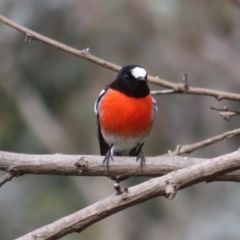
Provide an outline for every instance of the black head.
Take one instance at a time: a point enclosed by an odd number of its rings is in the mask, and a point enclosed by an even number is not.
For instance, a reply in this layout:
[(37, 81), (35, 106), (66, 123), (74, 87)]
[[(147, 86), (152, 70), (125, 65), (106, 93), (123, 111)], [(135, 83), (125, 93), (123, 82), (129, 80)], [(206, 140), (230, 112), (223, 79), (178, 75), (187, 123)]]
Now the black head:
[(122, 68), (118, 74), (114, 82), (113, 82), (108, 86), (110, 87), (132, 97), (142, 98), (147, 96), (150, 92), (150, 91), (147, 84), (147, 74), (146, 70), (142, 67), (138, 65), (129, 65), (122, 67)]

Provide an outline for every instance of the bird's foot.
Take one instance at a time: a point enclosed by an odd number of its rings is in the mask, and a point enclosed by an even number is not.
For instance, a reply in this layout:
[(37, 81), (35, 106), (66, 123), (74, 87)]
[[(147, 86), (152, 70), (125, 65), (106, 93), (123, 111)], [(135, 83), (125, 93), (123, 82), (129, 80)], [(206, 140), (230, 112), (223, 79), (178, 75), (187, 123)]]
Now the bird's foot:
[(141, 150), (137, 158), (136, 159), (136, 163), (139, 159), (140, 161), (140, 168), (142, 168), (145, 164), (145, 159), (146, 161), (145, 156), (142, 150)]
[(110, 146), (109, 150), (108, 150), (106, 155), (102, 163), (102, 164), (106, 164), (107, 169), (109, 169), (109, 164), (110, 158), (113, 162), (113, 157), (111, 153), (111, 148)]

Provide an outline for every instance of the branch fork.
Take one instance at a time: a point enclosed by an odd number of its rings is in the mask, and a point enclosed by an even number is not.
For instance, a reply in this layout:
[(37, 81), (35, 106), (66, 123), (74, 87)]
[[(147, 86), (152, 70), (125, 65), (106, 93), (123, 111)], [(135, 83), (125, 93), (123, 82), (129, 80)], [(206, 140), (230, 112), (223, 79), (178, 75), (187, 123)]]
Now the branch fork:
[(178, 83), (174, 89), (176, 92), (176, 93), (180, 93), (185, 94), (188, 92), (189, 88), (188, 80), (187, 75), (186, 73), (182, 74), (181, 75), (182, 79), (182, 83)]
[(233, 117), (239, 115), (240, 115), (240, 110), (229, 109), (227, 106), (225, 106), (222, 108), (212, 107), (212, 106), (210, 107), (212, 111), (213, 110), (219, 111), (219, 115), (222, 117), (223, 117), (224, 120), (228, 121)]
[(8, 171), (0, 180), (0, 187), (6, 183), (7, 182), (12, 180), (16, 175), (17, 174), (13, 171)]

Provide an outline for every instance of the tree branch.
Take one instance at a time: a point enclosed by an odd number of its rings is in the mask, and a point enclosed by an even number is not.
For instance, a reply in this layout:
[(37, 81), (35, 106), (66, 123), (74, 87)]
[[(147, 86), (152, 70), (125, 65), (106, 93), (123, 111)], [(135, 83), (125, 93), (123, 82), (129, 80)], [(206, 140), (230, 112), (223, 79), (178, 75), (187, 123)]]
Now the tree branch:
[(192, 87), (189, 86), (186, 90), (183, 83), (176, 84), (174, 83), (168, 84), (164, 84), (155, 82), (155, 79), (156, 77), (149, 76), (148, 78), (149, 82), (168, 88), (170, 88), (174, 90), (174, 92), (163, 92), (160, 90), (151, 91), (151, 94), (154, 95), (172, 94), (175, 93), (185, 94), (194, 95), (200, 95), (213, 97), (220, 101), (224, 99), (232, 100), (236, 101), (240, 101), (240, 94), (233, 93), (220, 91), (216, 90), (208, 89), (204, 88)]
[[(0, 21), (9, 26), (25, 34), (25, 41), (29, 42), (33, 39), (38, 40), (52, 46), (82, 58), (96, 64), (114, 71), (119, 71), (121, 67), (113, 63), (106, 61), (91, 54), (88, 49), (82, 50), (81, 51), (69, 46), (37, 33), (14, 22), (0, 15)], [(191, 87), (186, 87), (184, 83), (173, 83), (155, 76), (148, 76), (148, 81), (154, 84), (167, 88), (173, 89), (175, 93), (180, 93), (197, 95), (201, 95), (214, 97), (218, 100), (226, 99), (231, 100), (240, 101), (240, 94), (226, 92), (208, 89), (203, 88)], [(153, 91), (152, 94), (162, 94), (162, 91)]]
[(237, 129), (233, 130), (232, 130), (218, 135), (207, 139), (193, 144), (185, 145), (178, 145), (176, 149), (172, 154), (176, 154), (178, 155), (186, 153), (187, 154), (192, 152), (196, 150), (213, 144), (223, 140), (232, 138), (238, 135), (240, 135), (240, 128)]
[[(146, 165), (141, 169), (139, 165), (135, 161), (135, 157), (114, 157), (114, 162), (111, 162), (108, 171), (105, 165), (102, 164), (103, 158), (102, 156), (81, 155), (66, 155), (62, 154), (42, 155), (38, 155), (22, 154), (6, 152), (0, 152), (0, 170), (9, 172), (9, 169), (17, 175), (30, 174), (55, 175), (72, 176), (121, 176), (121, 178), (129, 176), (161, 176), (173, 171), (184, 168), (207, 161), (209, 159), (193, 158), (189, 158), (176, 156), (154, 157), (146, 157)], [(218, 181), (233, 181), (240, 182), (240, 171), (230, 173), (223, 177), (219, 177)]]
[(233, 117), (239, 115), (240, 115), (240, 110), (229, 109), (227, 106), (225, 106), (222, 108), (212, 107), (212, 106), (210, 107), (212, 111), (213, 110), (219, 111), (219, 115), (224, 118), (224, 120), (228, 121)]
[(27, 234), (24, 236), (17, 239), (18, 240), (38, 240), (42, 239), (49, 240), (58, 239), (61, 237), (73, 232), (80, 232), (94, 223), (124, 209), (158, 196), (165, 196), (171, 199), (176, 195), (178, 189), (182, 189), (188, 186), (201, 182), (206, 181), (208, 182), (223, 174), (240, 168), (240, 150), (236, 151), (236, 152), (205, 161), (201, 163), (182, 169), (173, 172), (161, 177), (155, 178), (128, 189), (120, 194), (118, 193), (95, 203), (77, 212)]
[(16, 175), (13, 171), (9, 171), (8, 173), (3, 176), (0, 180), (0, 187), (6, 183), (7, 182), (12, 180)]

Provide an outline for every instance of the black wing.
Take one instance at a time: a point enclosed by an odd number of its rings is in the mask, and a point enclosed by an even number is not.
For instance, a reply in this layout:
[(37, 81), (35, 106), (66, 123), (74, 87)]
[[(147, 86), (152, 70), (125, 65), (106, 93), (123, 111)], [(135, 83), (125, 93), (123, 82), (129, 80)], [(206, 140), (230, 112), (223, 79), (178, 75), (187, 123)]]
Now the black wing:
[(98, 114), (97, 117), (97, 124), (98, 138), (100, 150), (100, 155), (104, 156), (107, 154), (107, 150), (108, 151), (110, 146), (106, 143), (102, 135), (100, 126), (99, 121)]
[(97, 100), (96, 101), (94, 108), (94, 110), (97, 115), (97, 126), (98, 138), (100, 150), (100, 154), (103, 156), (105, 156), (107, 152), (108, 151), (110, 146), (106, 143), (101, 132), (101, 128), (99, 122), (99, 118), (98, 105), (101, 99), (104, 95), (107, 90), (107, 88), (103, 90), (102, 90), (99, 95)]

